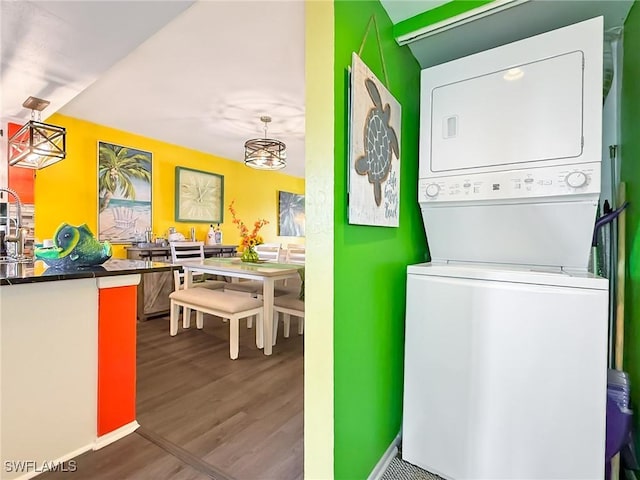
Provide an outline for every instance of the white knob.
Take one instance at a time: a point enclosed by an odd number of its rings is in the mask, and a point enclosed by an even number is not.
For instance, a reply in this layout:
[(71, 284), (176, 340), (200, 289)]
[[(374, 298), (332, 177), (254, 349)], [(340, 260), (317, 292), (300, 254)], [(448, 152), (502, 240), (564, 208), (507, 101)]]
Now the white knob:
[(426, 196), (432, 198), (436, 196), (439, 192), (440, 188), (438, 184), (433, 183), (426, 186), (425, 191)]
[(575, 171), (570, 173), (565, 177), (565, 181), (567, 185), (573, 188), (578, 188), (582, 187), (587, 184), (588, 179), (587, 175), (581, 171)]

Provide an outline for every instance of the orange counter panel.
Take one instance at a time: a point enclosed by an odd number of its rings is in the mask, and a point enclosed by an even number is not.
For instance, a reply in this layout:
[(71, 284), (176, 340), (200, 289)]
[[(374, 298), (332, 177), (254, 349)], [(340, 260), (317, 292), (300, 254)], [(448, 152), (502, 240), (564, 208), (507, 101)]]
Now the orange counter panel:
[(137, 285), (99, 289), (98, 346), (98, 404), (97, 408), (98, 418), (97, 432), (99, 437), (134, 421), (136, 416), (135, 408), (136, 398), (136, 309)]

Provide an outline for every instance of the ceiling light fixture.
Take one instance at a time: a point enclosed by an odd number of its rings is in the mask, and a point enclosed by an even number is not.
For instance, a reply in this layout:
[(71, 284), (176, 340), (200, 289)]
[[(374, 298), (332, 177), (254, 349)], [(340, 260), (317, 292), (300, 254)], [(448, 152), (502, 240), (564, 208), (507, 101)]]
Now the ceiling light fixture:
[(286, 145), (281, 141), (267, 138), (267, 124), (272, 121), (270, 116), (261, 116), (260, 119), (264, 124), (265, 138), (250, 139), (245, 142), (245, 165), (255, 169), (266, 170), (278, 170), (286, 167)]
[[(42, 169), (66, 158), (66, 128), (40, 122), (40, 112), (49, 105), (49, 101), (30, 96), (22, 105), (26, 108), (31, 109), (31, 120), (22, 126), (19, 131), (12, 135), (8, 142), (8, 153), (9, 165), (33, 169)], [(34, 119), (36, 110), (39, 118)]]

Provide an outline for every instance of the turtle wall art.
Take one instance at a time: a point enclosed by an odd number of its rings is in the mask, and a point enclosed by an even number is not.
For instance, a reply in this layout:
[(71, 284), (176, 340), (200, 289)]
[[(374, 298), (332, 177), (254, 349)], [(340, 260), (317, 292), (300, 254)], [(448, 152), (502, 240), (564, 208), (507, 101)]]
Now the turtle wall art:
[(353, 52), (351, 76), (350, 120), (349, 176), (348, 219), (350, 224), (398, 227), (399, 223), (400, 161), (401, 107), (399, 103), (357, 55)]

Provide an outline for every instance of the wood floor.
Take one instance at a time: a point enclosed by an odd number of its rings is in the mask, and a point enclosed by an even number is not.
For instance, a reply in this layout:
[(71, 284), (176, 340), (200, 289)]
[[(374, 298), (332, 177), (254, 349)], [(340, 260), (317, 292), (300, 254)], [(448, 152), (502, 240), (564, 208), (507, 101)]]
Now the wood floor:
[(176, 337), (169, 337), (168, 318), (164, 317), (138, 323), (137, 380), (137, 419), (141, 426), (136, 432), (100, 450), (86, 453), (76, 458), (77, 471), (66, 473), (59, 472), (42, 474), (38, 479), (159, 480), (163, 479), (196, 480), (212, 478), (220, 480), (294, 480), (303, 478), (303, 338), (292, 324), (290, 339), (283, 338), (281, 325), (273, 355), (266, 357), (255, 346), (254, 329), (247, 330), (242, 320), (240, 331), (240, 351), (238, 360), (229, 360), (228, 325), (215, 317), (205, 316), (205, 327), (202, 331), (195, 328), (180, 330)]

